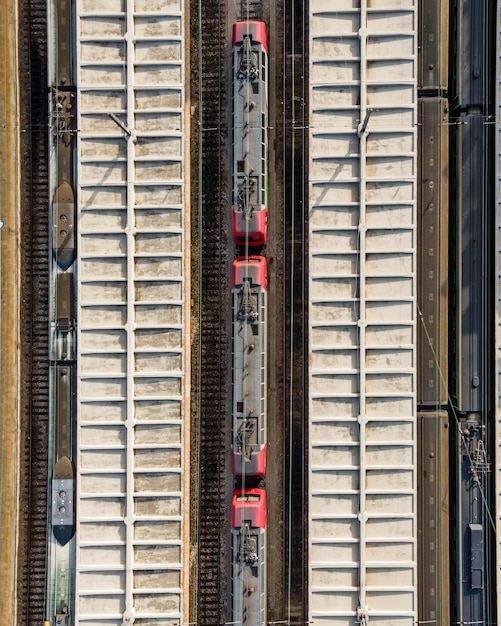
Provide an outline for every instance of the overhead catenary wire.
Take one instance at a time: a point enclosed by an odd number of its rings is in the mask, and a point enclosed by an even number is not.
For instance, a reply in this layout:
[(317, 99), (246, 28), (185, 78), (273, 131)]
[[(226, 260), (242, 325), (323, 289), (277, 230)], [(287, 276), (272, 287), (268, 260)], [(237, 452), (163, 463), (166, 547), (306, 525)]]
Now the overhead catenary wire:
[[(54, 130), (53, 124), (49, 119), (48, 123), (41, 124), (37, 123), (27, 124), (18, 124), (0, 123), (0, 132), (30, 133), (46, 129)], [(501, 128), (501, 119), (497, 119), (494, 115), (487, 113), (480, 113), (477, 117), (482, 120), (482, 124)], [(468, 125), (468, 120), (463, 116), (458, 116), (450, 115), (447, 121), (442, 121), (439, 126), (457, 126)], [(218, 124), (223, 120), (213, 120), (207, 119), (203, 125), (198, 119), (197, 126), (202, 126), (202, 132), (218, 132)], [(295, 126), (296, 130), (308, 129), (314, 131), (328, 131), (329, 129), (323, 126), (312, 125), (308, 123), (301, 126)], [(385, 121), (381, 119), (377, 121), (378, 126), (384, 128), (395, 128), (395, 121)], [(351, 130), (353, 126), (344, 124), (335, 127), (341, 129)], [(379, 112), (384, 113), (384, 110), (376, 107), (371, 107), (372, 111), (377, 114)], [(81, 128), (76, 128), (71, 132), (78, 133), (82, 133)], [(415, 126), (421, 126), (421, 122), (415, 122)], [(285, 128), (291, 128), (286, 123)], [(174, 130), (183, 130), (179, 127)], [(268, 130), (274, 127), (268, 126)], [(198, 82), (201, 81), (199, 76)]]

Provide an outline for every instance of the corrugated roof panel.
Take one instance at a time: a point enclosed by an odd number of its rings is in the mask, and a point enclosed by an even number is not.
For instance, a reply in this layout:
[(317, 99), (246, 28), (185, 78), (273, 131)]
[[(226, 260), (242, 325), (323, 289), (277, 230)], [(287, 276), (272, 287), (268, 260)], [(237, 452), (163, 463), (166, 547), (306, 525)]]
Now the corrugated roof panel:
[(132, 616), (164, 625), (182, 621), (185, 598), (182, 570), (187, 558), (185, 550), (187, 528), (183, 479), (186, 415), (184, 366), (186, 355), (184, 248), (184, 111), (184, 18), (180, 1), (140, 3), (83, 0), (78, 16), (79, 224), (78, 442), (79, 446), (76, 605), (76, 623), (121, 625)]
[(417, 616), (416, 551), (415, 315), (416, 76), (417, 68), (416, 2), (409, 0), (391, 6), (364, 2), (356, 10), (348, 2), (332, 11), (332, 4), (314, 0), (310, 4), (310, 82), (309, 347), (309, 438), (309, 541), (310, 571), (309, 618), (317, 623), (348, 626), (365, 619), (371, 623), (411, 625)]

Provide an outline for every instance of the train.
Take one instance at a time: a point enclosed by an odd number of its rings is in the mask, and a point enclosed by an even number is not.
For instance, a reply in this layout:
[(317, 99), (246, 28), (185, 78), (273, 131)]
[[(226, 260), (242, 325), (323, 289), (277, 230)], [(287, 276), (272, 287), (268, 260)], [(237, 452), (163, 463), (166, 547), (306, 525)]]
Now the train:
[(232, 280), (232, 399), (232, 424), (231, 466), (234, 477), (263, 479), (265, 473), (266, 459), (267, 430), (266, 426), (267, 418), (266, 396), (267, 382), (267, 318), (267, 279), (266, 260), (263, 256), (236, 257), (233, 263)]
[(231, 81), (232, 87), (231, 100), (232, 121), (230, 125), (232, 132), (231, 142), (232, 146), (231, 179), (232, 193), (232, 232), (235, 245), (255, 247), (265, 245), (267, 236), (267, 206), (268, 184), (267, 169), (268, 155), (268, 49), (265, 23), (258, 21), (244, 21), (233, 24), (232, 47)]
[(231, 623), (246, 626), (264, 626), (267, 622), (266, 591), (266, 539), (267, 527), (266, 494), (265, 489), (255, 488), (234, 490), (232, 499), (231, 520), (232, 589), (232, 616)]
[(495, 436), (495, 389), (492, 365), (495, 360), (493, 283), (497, 280), (491, 261), (495, 257), (493, 207), (496, 202), (492, 182), (495, 178), (494, 164), (494, 102), (495, 44), (495, 4), (484, 0), (473, 4), (465, 0), (459, 0), (452, 4), (451, 25), (452, 41), (452, 75), (450, 89), (451, 118), (456, 122), (451, 126), (451, 169), (454, 183), (451, 211), (455, 248), (455, 261), (451, 278), (454, 282), (451, 350), (448, 361), (452, 370), (450, 395), (453, 400), (455, 426), (451, 442), (454, 501), (451, 507), (454, 548), (451, 555), (451, 568), (455, 579), (452, 588), (451, 623), (495, 623), (496, 590), (494, 584), (488, 584), (496, 578), (495, 552), (497, 541), (493, 525), (493, 466), (498, 445)]
[[(421, 32), (418, 103), (419, 180), (417, 209), (419, 278), (417, 295), (421, 321), (417, 326), (418, 377), (417, 381), (418, 503), (418, 584), (419, 592), (418, 621), (424, 623), (449, 624), (451, 611), (450, 590), (449, 465), (449, 435), (452, 424), (446, 408), (448, 400), (449, 350), (449, 130), (449, 43), (446, 35), (449, 25), (449, 0), (422, 0), (419, 5), (419, 20), (427, 29)], [(436, 549), (444, 545), (448, 549)]]
[(73, 625), (75, 543), (73, 538), (76, 530), (75, 429), (77, 372), (76, 257), (76, 207), (77, 93), (74, 68), (73, 45), (75, 10), (71, 0), (59, 0), (49, 4), (49, 21), (55, 36), (54, 55), (48, 69), (50, 125), (49, 145), (50, 155), (50, 189), (51, 197), (49, 211), (51, 228), (49, 233), (51, 250), (50, 267), (50, 325), (49, 329), (50, 429), (49, 470), (51, 490), (48, 496), (48, 515), (53, 537), (48, 546), (47, 557), (47, 576), (46, 623), (67, 626)]
[(423, 0), (419, 7), (422, 24), (419, 95), (421, 157), (420, 162), (420, 194), (418, 200), (420, 278), (419, 282), (421, 315), (419, 383), (418, 387), (419, 495), (420, 612), (418, 621), (444, 623), (495, 623), (495, 595), (488, 581), (495, 578), (495, 537), (491, 526), (493, 485), (491, 470), (495, 446), (493, 416), (495, 411), (492, 371), (494, 337), (491, 260), (494, 254), (493, 191), (493, 120), (494, 30), (488, 26), (495, 23), (494, 5), (485, 0), (474, 4), (466, 1)]
[(231, 521), (231, 623), (247, 626), (264, 626), (267, 620), (266, 537), (267, 530), (266, 493), (263, 488), (266, 466), (267, 440), (267, 297), (268, 283), (266, 258), (260, 252), (267, 241), (268, 145), (268, 48), (265, 22), (249, 20), (235, 23), (233, 27), (231, 62), (232, 107), (231, 142), (232, 146), (231, 169), (231, 215), (233, 240), (238, 252), (232, 266), (231, 299), (232, 350), (231, 469), (236, 482), (232, 498)]
[(56, 84), (51, 91), (52, 128), (51, 145), (53, 156), (54, 184), (55, 188), (51, 205), (52, 234), (51, 241), (53, 262), (52, 267), (52, 292), (51, 353), (50, 357), (53, 394), (53, 408), (55, 440), (54, 463), (52, 481), (52, 525), (54, 536), (61, 545), (65, 545), (73, 536), (75, 528), (75, 516), (73, 495), (74, 487), (73, 444), (72, 428), (75, 411), (74, 400), (76, 380), (76, 338), (75, 285), (76, 236), (75, 227), (76, 204), (75, 183), (76, 115), (76, 88), (73, 84), (69, 24), (71, 20), (71, 3), (67, 0), (57, 4), (56, 14), (57, 36), (57, 61), (54, 78)]

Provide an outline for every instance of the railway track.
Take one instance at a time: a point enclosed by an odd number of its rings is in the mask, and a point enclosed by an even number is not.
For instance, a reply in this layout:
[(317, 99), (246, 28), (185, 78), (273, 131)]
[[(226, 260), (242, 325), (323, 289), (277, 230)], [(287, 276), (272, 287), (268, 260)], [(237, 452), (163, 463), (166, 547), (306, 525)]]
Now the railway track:
[(33, 625), (43, 623), (45, 607), (47, 516), (47, 461), (49, 396), (48, 363), (48, 185), (46, 69), (46, 3), (33, 1), (21, 3), (21, 12), (26, 18), (19, 21), (23, 26), (20, 65), (21, 93), (31, 93), (31, 98), (22, 102), (23, 108), (21, 115), (23, 126), (28, 132), (24, 134), (23, 171), (22, 244), (22, 340), (21, 347), (22, 393), (21, 403), (22, 427), (21, 440), (23, 444), (20, 461), (20, 496), (25, 505), (21, 510), (18, 588), (25, 590), (24, 601), (18, 604), (18, 623)]
[(239, 20), (261, 20), (264, 18), (263, 13), (263, 4), (262, 0), (241, 0), (240, 5), (240, 13)]
[(199, 103), (201, 110), (199, 131), (199, 208), (197, 237), (199, 241), (199, 311), (198, 388), (199, 392), (198, 421), (198, 532), (197, 591), (196, 623), (209, 626), (225, 623), (227, 614), (227, 577), (229, 521), (228, 493), (229, 489), (227, 460), (229, 443), (228, 416), (229, 381), (227, 320), (229, 313), (229, 212), (226, 199), (227, 191), (226, 154), (227, 142), (226, 107), (226, 72), (227, 44), (225, 32), (226, 18), (226, 5), (216, 0), (210, 0), (192, 7), (193, 14), (199, 17)]
[(307, 178), (306, 125), (306, 106), (307, 90), (305, 58), (305, 8), (301, 2), (284, 5), (284, 114), (283, 118), (284, 148), (283, 160), (284, 190), (284, 206), (292, 209), (285, 211), (284, 234), (284, 273), (285, 277), (284, 320), (284, 416), (284, 577), (286, 618), (290, 624), (302, 624), (307, 622), (308, 540), (306, 490), (307, 438), (308, 408), (307, 371), (305, 365), (308, 361), (308, 320), (306, 272), (307, 246), (305, 208), (307, 204), (305, 182)]

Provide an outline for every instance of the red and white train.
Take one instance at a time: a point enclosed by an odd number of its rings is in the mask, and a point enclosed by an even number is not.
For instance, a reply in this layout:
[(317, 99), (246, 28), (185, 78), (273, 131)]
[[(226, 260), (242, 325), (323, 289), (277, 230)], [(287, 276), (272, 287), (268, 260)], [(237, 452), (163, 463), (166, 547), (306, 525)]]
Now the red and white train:
[(232, 54), (232, 221), (234, 242), (238, 246), (263, 246), (266, 242), (267, 209), (268, 111), (268, 50), (265, 23), (258, 21), (244, 21), (233, 24)]
[(244, 626), (265, 626), (267, 622), (266, 591), (266, 494), (263, 489), (253, 488), (244, 490), (236, 490), (233, 495), (231, 521), (232, 581), (232, 623)]
[(266, 260), (263, 256), (237, 257), (233, 264), (232, 293), (233, 304), (232, 311), (232, 430), (231, 463), (232, 471), (235, 477), (254, 478), (259, 479), (264, 477), (266, 464), (267, 422), (266, 390), (267, 386), (267, 321), (266, 317), (267, 305), (267, 283)]
[(232, 501), (231, 526), (232, 607), (231, 623), (246, 626), (265, 626), (267, 609), (266, 544), (267, 523), (266, 516), (266, 494), (263, 489), (253, 486), (260, 483), (265, 476), (267, 443), (267, 274), (266, 259), (257, 253), (267, 240), (268, 80), (268, 51), (266, 25), (258, 20), (234, 23), (232, 43), (232, 171), (232, 229), (234, 241), (240, 255), (233, 261), (232, 276), (232, 420), (231, 469), (240, 488), (234, 491)]

